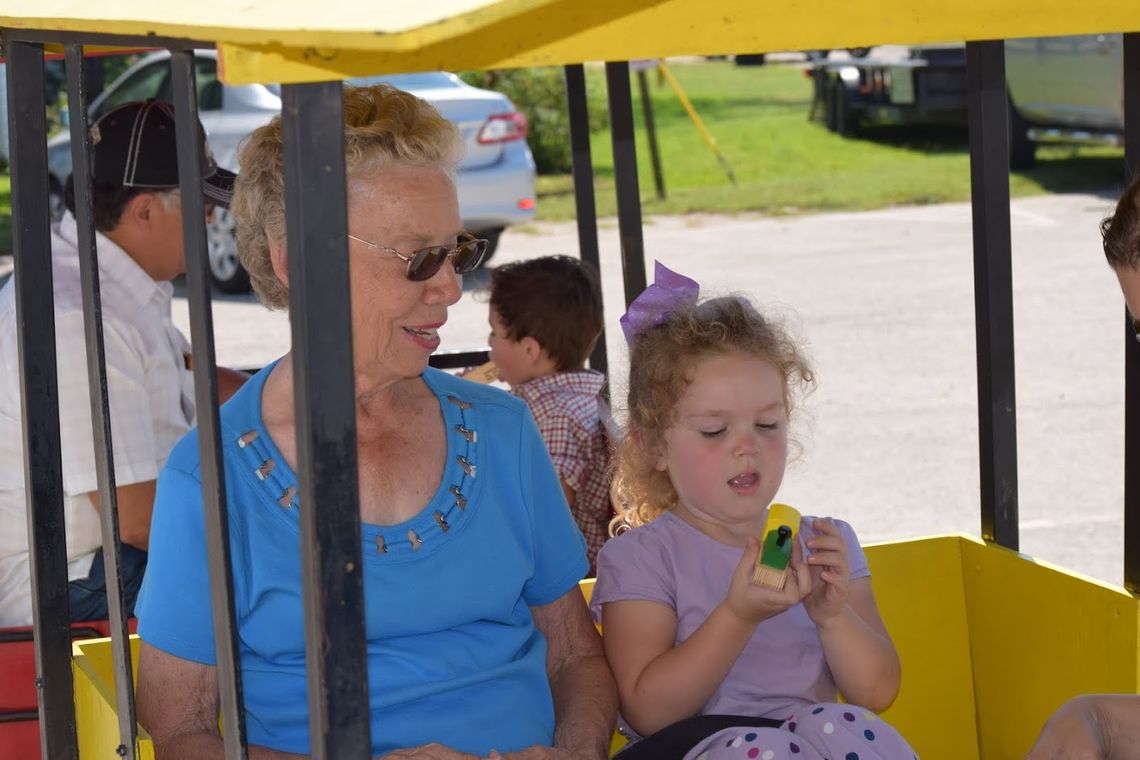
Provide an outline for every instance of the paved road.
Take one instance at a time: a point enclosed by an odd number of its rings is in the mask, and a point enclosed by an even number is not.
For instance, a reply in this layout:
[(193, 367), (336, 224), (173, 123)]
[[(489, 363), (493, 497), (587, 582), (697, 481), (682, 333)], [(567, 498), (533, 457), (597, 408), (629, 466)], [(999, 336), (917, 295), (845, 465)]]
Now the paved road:
[[(648, 255), (700, 280), (707, 293), (745, 292), (784, 317), (807, 342), (820, 380), (795, 426), (803, 453), (789, 472), (779, 498), (812, 513), (838, 515), (852, 522), (865, 542), (955, 531), (979, 533), (977, 417), (970, 218), (968, 205), (955, 204), (870, 212), (782, 218), (693, 216), (651, 218), (644, 229)], [(1109, 196), (1073, 195), (1018, 200), (1012, 207), (1022, 550), (1116, 584), (1122, 577), (1123, 308), (1114, 278), (1100, 255), (1097, 221), (1113, 206)], [(288, 316), (268, 312), (244, 297), (214, 301), (219, 361), (233, 365), (263, 364), (288, 349)], [(600, 231), (612, 379), (620, 415), (626, 353), (616, 322), (623, 310), (616, 224), (607, 220)], [(505, 234), (496, 262), (577, 250), (573, 224), (545, 224)], [(455, 308), (443, 331), (445, 350), (484, 345), (487, 329), (485, 304), (469, 292)], [(188, 332), (184, 300), (176, 302), (177, 317)]]

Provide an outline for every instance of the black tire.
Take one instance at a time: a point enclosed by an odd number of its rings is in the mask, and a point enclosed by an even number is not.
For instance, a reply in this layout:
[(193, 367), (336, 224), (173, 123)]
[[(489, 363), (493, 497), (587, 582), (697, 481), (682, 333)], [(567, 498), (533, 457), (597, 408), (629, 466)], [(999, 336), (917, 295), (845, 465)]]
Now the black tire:
[(1009, 137), (1008, 143), (1010, 170), (1026, 170), (1032, 168), (1035, 164), (1036, 158), (1035, 154), (1036, 145), (1028, 136), (1029, 125), (1020, 114), (1010, 98), (1009, 103), (1008, 119)]
[(829, 130), (841, 136), (846, 137), (855, 136), (858, 127), (857, 119), (850, 106), (849, 94), (846, 87), (838, 77), (831, 77), (827, 84), (826, 95), (826, 123)]
[(738, 54), (734, 57), (734, 61), (737, 66), (754, 66), (763, 65), (765, 62), (765, 54), (761, 53), (759, 54)]
[(864, 58), (870, 53), (871, 47), (853, 47), (851, 48), (847, 48), (847, 52), (854, 58)]
[(500, 242), (500, 238), (504, 228), (500, 227), (483, 230), (473, 233), (477, 236), (487, 240), (488, 244), (487, 250), (479, 266), (480, 269), (486, 266), (496, 251)]
[(829, 76), (821, 83), (823, 96), (824, 112), (824, 124), (828, 131), (836, 132), (837, 111), (835, 79)]

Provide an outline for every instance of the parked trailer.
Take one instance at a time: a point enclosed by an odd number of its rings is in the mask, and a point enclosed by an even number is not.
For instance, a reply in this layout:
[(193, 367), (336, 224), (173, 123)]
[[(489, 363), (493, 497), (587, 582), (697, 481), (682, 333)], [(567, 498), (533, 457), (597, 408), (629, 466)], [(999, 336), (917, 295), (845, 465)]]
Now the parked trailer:
[(876, 49), (871, 55), (843, 60), (817, 60), (807, 69), (814, 86), (810, 118), (822, 121), (829, 130), (845, 136), (857, 135), (862, 126), (901, 124), (943, 124), (964, 125), (966, 121), (967, 97), (965, 47), (959, 44), (911, 47), (903, 54), (892, 54)]

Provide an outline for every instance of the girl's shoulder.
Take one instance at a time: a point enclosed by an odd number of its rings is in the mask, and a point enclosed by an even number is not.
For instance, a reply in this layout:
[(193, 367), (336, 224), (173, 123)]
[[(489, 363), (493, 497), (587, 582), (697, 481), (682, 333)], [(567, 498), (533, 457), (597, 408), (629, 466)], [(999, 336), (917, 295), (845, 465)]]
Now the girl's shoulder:
[(590, 609), (595, 622), (601, 624), (602, 605), (612, 602), (628, 600), (647, 600), (674, 606), (676, 577), (673, 559), (676, 555), (676, 543), (667, 518), (673, 517), (667, 513), (652, 522), (630, 530), (605, 542), (597, 557), (597, 579), (590, 603)]
[(670, 512), (664, 512), (655, 520), (610, 539), (603, 544), (598, 557), (598, 572), (599, 578), (605, 573), (659, 573), (663, 575), (671, 575), (678, 560), (685, 557), (686, 562), (700, 562), (700, 558), (715, 554), (739, 552), (717, 542), (697, 530)]
[(846, 521), (837, 518), (812, 515), (801, 515), (801, 534), (805, 541), (817, 533), (812, 525), (816, 520), (823, 519), (830, 519), (838, 529), (847, 544), (849, 548), (861, 546), (860, 540), (851, 524)]
[[(870, 571), (865, 553), (858, 537), (853, 528), (847, 521), (831, 518), (843, 539), (847, 549), (849, 572), (852, 579), (870, 577)], [(819, 518), (815, 516), (803, 515), (801, 521), (801, 530), (800, 535), (806, 553), (806, 542), (818, 533), (811, 524)]]
[(669, 545), (673, 543), (673, 538), (667, 524), (669, 513), (665, 513), (652, 522), (633, 528), (611, 538), (604, 543), (600, 551), (611, 560), (618, 557), (643, 557), (647, 555), (663, 555), (667, 553)]

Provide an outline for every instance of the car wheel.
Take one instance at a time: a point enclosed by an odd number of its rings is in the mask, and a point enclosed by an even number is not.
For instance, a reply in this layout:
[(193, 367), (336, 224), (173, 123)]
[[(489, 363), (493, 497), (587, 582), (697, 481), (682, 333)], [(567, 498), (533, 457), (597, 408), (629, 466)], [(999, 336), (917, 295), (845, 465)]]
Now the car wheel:
[(232, 214), (226, 209), (220, 207), (215, 210), (213, 219), (207, 226), (208, 256), (211, 279), (219, 291), (226, 293), (244, 293), (250, 290), (249, 276), (238, 260), (235, 232), (236, 225)]
[(1035, 163), (1036, 144), (1028, 137), (1029, 125), (1019, 113), (1011, 98), (1009, 99), (1008, 128), (1009, 163), (1012, 170), (1023, 170), (1032, 168)]
[(854, 47), (852, 48), (847, 48), (847, 52), (854, 58), (864, 58), (870, 53), (871, 47)]
[(62, 188), (57, 180), (54, 177), (49, 180), (49, 212), (52, 223), (60, 221), (66, 211), (66, 207)]
[(480, 263), (479, 268), (485, 267), (497, 249), (504, 228), (494, 228), (476, 232), (475, 235), (488, 241), (488, 245), (486, 253)]

